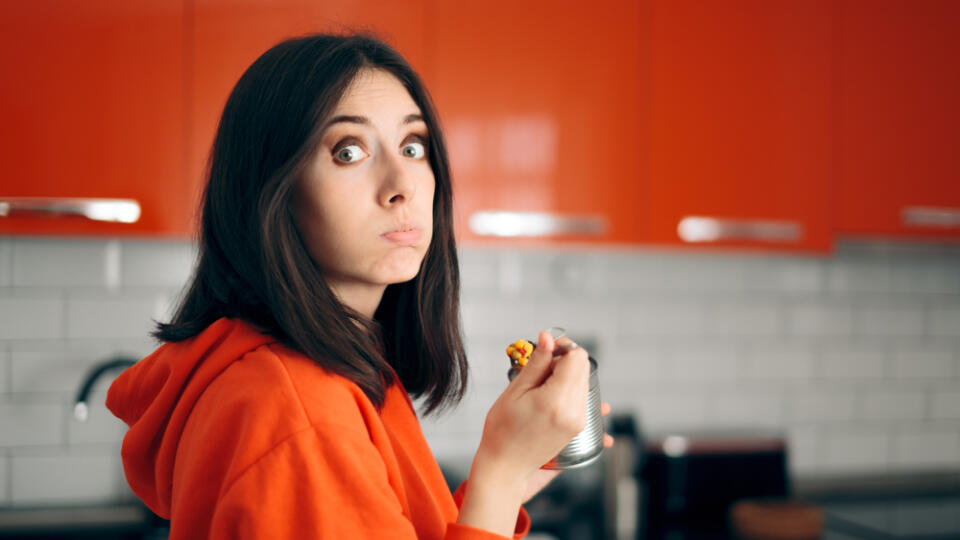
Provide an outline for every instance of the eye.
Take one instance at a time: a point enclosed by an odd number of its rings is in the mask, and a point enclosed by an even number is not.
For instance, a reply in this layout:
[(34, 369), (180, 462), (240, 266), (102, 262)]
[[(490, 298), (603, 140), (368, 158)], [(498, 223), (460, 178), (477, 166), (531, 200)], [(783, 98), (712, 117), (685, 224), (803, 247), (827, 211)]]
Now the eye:
[(336, 160), (345, 163), (352, 163), (358, 161), (366, 155), (358, 144), (350, 144), (339, 149), (335, 152), (334, 156)]
[(417, 142), (412, 142), (403, 146), (401, 151), (404, 156), (418, 159), (422, 158), (425, 154), (425, 148), (423, 143)]

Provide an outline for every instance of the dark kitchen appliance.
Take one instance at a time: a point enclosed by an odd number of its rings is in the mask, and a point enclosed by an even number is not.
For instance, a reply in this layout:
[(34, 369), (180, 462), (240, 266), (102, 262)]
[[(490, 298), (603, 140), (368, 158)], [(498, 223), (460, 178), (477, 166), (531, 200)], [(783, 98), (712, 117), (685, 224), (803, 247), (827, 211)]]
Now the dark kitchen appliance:
[(729, 511), (735, 501), (746, 498), (787, 496), (790, 490), (788, 478), (786, 445), (782, 436), (771, 433), (739, 431), (678, 432), (651, 437), (646, 441), (643, 465), (638, 472), (642, 487), (639, 509), (641, 518), (639, 537), (647, 539), (683, 538), (688, 539), (729, 538)]

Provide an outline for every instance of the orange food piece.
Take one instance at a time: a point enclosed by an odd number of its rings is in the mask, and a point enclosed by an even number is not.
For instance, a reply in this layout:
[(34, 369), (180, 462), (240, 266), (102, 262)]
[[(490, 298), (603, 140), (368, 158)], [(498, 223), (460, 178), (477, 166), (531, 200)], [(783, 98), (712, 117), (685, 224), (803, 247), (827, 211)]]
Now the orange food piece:
[(509, 345), (506, 349), (507, 354), (511, 359), (514, 365), (525, 366), (529, 358), (533, 351), (533, 345), (525, 340), (519, 339), (514, 343)]

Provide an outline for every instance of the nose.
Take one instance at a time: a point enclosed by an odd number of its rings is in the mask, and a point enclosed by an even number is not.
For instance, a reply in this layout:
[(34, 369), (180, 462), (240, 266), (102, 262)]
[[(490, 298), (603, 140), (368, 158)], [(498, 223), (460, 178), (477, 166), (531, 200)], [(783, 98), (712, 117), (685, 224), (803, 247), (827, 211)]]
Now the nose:
[(399, 155), (388, 155), (384, 160), (381, 186), (378, 195), (379, 203), (385, 207), (395, 206), (412, 200), (416, 192), (416, 183), (409, 165), (403, 162), (404, 158)]

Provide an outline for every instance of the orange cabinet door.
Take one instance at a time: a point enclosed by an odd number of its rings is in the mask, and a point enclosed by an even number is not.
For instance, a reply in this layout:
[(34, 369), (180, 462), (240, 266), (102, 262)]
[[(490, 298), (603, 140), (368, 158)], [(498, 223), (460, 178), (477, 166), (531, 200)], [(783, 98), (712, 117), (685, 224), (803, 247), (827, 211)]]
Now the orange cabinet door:
[(837, 228), (840, 233), (897, 237), (960, 238), (960, 100), (960, 3), (953, 0), (846, 0), (842, 2), (842, 62), (842, 182), (838, 189)]
[(189, 151), (187, 157), (190, 181), (199, 189), (202, 185), (204, 169), (212, 144), (221, 113), (231, 90), (244, 71), (265, 51), (283, 39), (311, 33), (328, 32), (335, 33), (370, 32), (391, 44), (422, 74), (425, 55), (424, 12), (418, 2), (396, 2), (388, 0), (337, 1), (327, 0), (193, 0), (189, 17), (191, 21), (190, 101)]
[(11, 212), (8, 202), (0, 203), (0, 234), (185, 235), (190, 229), (192, 209), (188, 208), (184, 164), (184, 23), (181, 3), (168, 0), (99, 0), (92, 2), (69, 0), (44, 0), (6, 3), (0, 22), (0, 61), (5, 71), (0, 91), (0, 115), (5, 121), (0, 137), (0, 202), (15, 198), (79, 198), (132, 199), (142, 207), (138, 222), (130, 224), (111, 223), (66, 215), (51, 217)]
[(511, 2), (503, 0), (480, 2), (456, 2), (433, 0), (428, 11), (432, 73), (427, 82), (435, 98), (448, 140), (454, 183), (456, 227), (460, 239), (469, 243), (636, 242), (639, 238), (637, 209), (642, 199), (648, 144), (642, 103), (649, 86), (644, 79), (644, 25), (649, 23), (649, 4), (642, 2)]
[(835, 3), (831, 0), (732, 0), (717, 2), (682, 0), (654, 0), (650, 73), (651, 149), (650, 190), (643, 204), (648, 239), (654, 243), (722, 246), (827, 253), (831, 245), (829, 198), (836, 173), (833, 123), (836, 105), (834, 81)]

